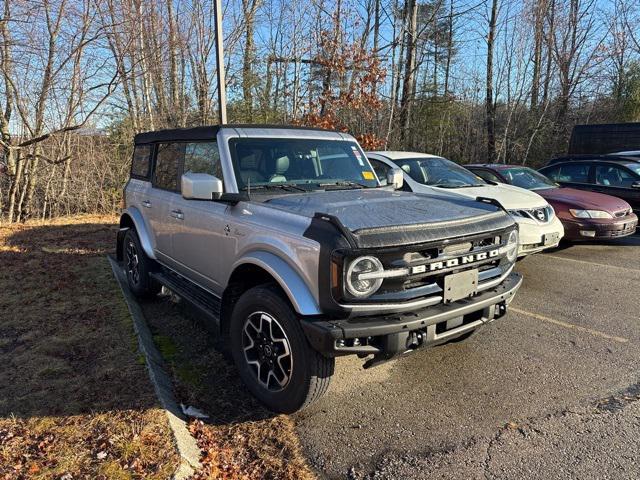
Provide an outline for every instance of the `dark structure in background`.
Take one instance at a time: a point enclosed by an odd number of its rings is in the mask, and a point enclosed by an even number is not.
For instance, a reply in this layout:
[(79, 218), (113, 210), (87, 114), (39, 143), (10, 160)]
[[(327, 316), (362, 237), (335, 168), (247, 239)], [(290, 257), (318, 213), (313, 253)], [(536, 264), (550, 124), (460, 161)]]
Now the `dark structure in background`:
[(568, 155), (583, 154), (606, 154), (627, 151), (636, 151), (640, 150), (640, 122), (635, 123), (605, 124), (581, 125), (576, 125), (573, 129), (569, 144)]

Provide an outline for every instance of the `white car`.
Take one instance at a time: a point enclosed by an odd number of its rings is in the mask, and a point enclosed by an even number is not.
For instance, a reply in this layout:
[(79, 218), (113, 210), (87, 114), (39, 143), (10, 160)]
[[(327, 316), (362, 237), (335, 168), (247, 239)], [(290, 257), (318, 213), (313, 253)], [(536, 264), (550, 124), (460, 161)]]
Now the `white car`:
[(520, 241), (518, 253), (519, 257), (534, 253), (557, 246), (564, 235), (564, 229), (551, 206), (538, 194), (512, 185), (489, 183), (456, 163), (441, 157), (422, 153), (390, 151), (366, 153), (376, 173), (383, 183), (389, 169), (400, 167), (404, 172), (404, 180), (409, 190), (417, 193), (434, 194), (456, 194), (471, 198), (485, 198), (495, 200), (512, 215), (519, 225)]

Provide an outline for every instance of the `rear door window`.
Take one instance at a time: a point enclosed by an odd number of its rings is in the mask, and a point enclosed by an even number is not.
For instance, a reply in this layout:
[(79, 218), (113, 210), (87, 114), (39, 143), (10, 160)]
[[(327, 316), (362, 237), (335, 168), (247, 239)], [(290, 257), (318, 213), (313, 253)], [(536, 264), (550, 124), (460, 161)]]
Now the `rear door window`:
[(155, 170), (154, 187), (177, 192), (179, 189), (178, 177), (179, 169), (184, 161), (186, 143), (160, 143), (157, 148)]
[(131, 177), (142, 179), (148, 179), (150, 171), (150, 162), (152, 147), (151, 145), (136, 145), (134, 149), (131, 172)]

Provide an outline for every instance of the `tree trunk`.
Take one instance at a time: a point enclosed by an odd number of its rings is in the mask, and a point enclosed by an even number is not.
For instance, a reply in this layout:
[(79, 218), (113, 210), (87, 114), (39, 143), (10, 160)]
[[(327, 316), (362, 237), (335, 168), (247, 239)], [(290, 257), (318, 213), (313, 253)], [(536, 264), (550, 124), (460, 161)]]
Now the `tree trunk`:
[(254, 82), (252, 66), (255, 54), (254, 32), (255, 14), (259, 4), (259, 0), (243, 0), (242, 4), (243, 10), (245, 29), (245, 46), (243, 56), (242, 79), (243, 100), (245, 104), (246, 120), (251, 121), (253, 110), (253, 92)]
[(555, 27), (555, 13), (556, 5), (555, 0), (550, 0), (550, 5), (548, 5), (549, 14), (548, 27), (548, 31), (546, 36), (547, 42), (547, 58), (545, 75), (543, 89), (543, 97), (542, 101), (544, 106), (548, 103), (550, 91), (551, 71), (553, 60), (553, 56), (552, 51), (554, 43)]
[(169, 34), (169, 39), (168, 46), (169, 54), (170, 76), (169, 80), (170, 100), (171, 104), (168, 113), (171, 126), (181, 126), (180, 123), (181, 114), (180, 101), (181, 94), (179, 86), (178, 71), (178, 56), (179, 44), (176, 29), (176, 24), (173, 12), (173, 0), (167, 0), (167, 7)]
[(410, 125), (411, 109), (413, 101), (413, 94), (415, 86), (416, 66), (417, 24), (417, 14), (418, 6), (416, 0), (408, 0), (405, 9), (407, 14), (408, 28), (405, 36), (407, 45), (405, 63), (405, 71), (403, 80), (402, 95), (400, 106), (400, 123), (401, 127), (400, 136), (403, 147), (408, 137), (408, 132)]
[(451, 0), (450, 5), (448, 22), (447, 45), (447, 56), (445, 68), (444, 89), (444, 96), (448, 98), (449, 90), (449, 86), (450, 72), (451, 62), (453, 54), (453, 25), (454, 5), (453, 0)]
[(531, 89), (531, 99), (530, 106), (531, 110), (536, 109), (538, 105), (540, 84), (540, 80), (542, 56), (543, 30), (546, 8), (546, 0), (538, 0), (535, 5), (533, 13), (534, 17), (534, 42), (533, 65), (533, 69)]
[(487, 161), (491, 163), (495, 160), (495, 108), (493, 86), (493, 60), (495, 33), (497, 21), (498, 9), (498, 0), (492, 0), (491, 16), (489, 22), (489, 29), (487, 39), (487, 57), (486, 80), (486, 97), (485, 101), (486, 115), (487, 147)]

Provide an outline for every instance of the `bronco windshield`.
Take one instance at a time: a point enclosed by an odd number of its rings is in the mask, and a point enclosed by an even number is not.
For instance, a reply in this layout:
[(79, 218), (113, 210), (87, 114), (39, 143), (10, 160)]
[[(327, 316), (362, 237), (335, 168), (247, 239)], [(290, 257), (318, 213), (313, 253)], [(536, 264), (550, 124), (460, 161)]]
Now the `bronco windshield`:
[(242, 138), (229, 141), (236, 179), (239, 190), (260, 189), (278, 189), (284, 191), (297, 191), (321, 189), (361, 188), (373, 188), (379, 186), (376, 175), (358, 145), (354, 142), (334, 140), (297, 139), (277, 138)]
[(486, 185), (486, 182), (468, 170), (453, 162), (444, 158), (439, 157), (422, 158), (395, 159), (394, 162), (414, 180), (422, 184), (432, 186), (448, 188), (456, 188), (480, 186)]
[(513, 168), (507, 168), (500, 170), (500, 173), (507, 179), (510, 184), (529, 190), (539, 190), (555, 188), (559, 185), (538, 172), (528, 167), (515, 167)]

